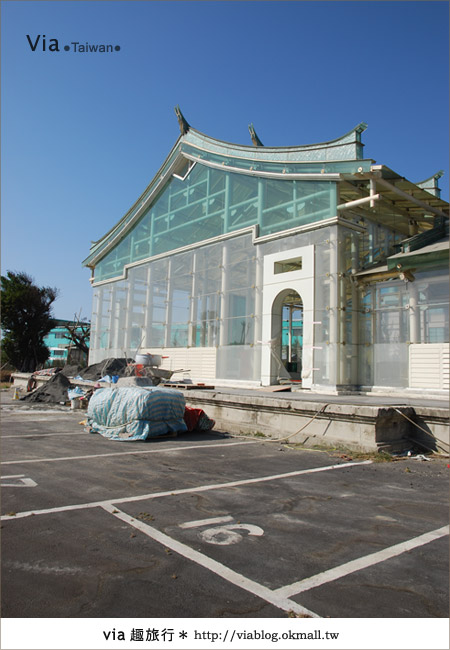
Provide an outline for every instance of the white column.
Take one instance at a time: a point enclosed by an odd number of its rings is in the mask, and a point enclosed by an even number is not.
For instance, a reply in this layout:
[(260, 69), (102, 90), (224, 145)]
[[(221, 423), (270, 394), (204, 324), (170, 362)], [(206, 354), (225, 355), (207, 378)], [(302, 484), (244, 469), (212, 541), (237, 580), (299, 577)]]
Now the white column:
[(256, 258), (255, 262), (256, 266), (255, 279), (255, 317), (254, 340), (255, 344), (262, 339), (262, 318), (263, 296), (263, 258), (261, 250), (261, 246), (257, 245), (256, 248)]
[(229, 257), (229, 253), (228, 242), (224, 241), (222, 251), (221, 274), (220, 307), (220, 320), (218, 321), (219, 327), (219, 344), (221, 347), (226, 345), (227, 340), (228, 322), (227, 320), (229, 312), (229, 296), (227, 292), (228, 288), (228, 274), (227, 269)]
[(114, 348), (114, 332), (115, 306), (115, 302), (116, 288), (114, 282), (111, 287), (110, 294), (109, 304), (108, 335), (108, 349), (110, 350)]
[[(352, 282), (351, 292), (352, 304), (351, 330), (352, 334), (352, 341), (347, 343), (352, 344), (351, 373), (351, 383), (355, 385), (359, 383), (358, 378), (359, 329), (359, 291), (356, 282)], [(351, 270), (354, 275), (359, 269), (359, 234), (354, 231), (351, 236), (351, 254), (352, 266)]]
[(126, 307), (125, 329), (124, 336), (124, 344), (125, 352), (127, 356), (131, 356), (132, 352), (131, 347), (131, 340), (133, 308), (133, 299), (134, 287), (133, 276), (128, 275), (128, 287)]
[(288, 363), (292, 362), (292, 305), (289, 305), (288, 308)]
[(328, 358), (330, 367), (329, 370), (330, 383), (337, 385), (339, 382), (339, 347), (338, 343), (339, 337), (339, 317), (338, 313), (339, 299), (338, 257), (338, 232), (337, 227), (332, 227), (330, 238), (330, 294), (329, 317), (329, 324), (331, 353)]
[(119, 301), (117, 297), (118, 291), (115, 282), (113, 289), (111, 300), (111, 308), (110, 335), (111, 347), (114, 351), (114, 356), (119, 356), (118, 352), (119, 346), (120, 305)]
[(420, 343), (420, 311), (418, 303), (418, 290), (415, 282), (411, 282), (413, 283), (408, 283), (409, 295), (410, 295), (409, 306), (409, 314), (410, 336), (409, 338), (411, 343)]
[(91, 342), (89, 356), (89, 363), (95, 363), (100, 349), (101, 333), (100, 335), (101, 325), (101, 318), (103, 287), (99, 287), (95, 289), (91, 322)]
[(339, 289), (338, 298), (339, 310), (338, 308), (339, 328), (339, 339), (338, 343), (339, 357), (339, 384), (346, 384), (349, 382), (346, 359), (347, 350), (346, 331), (346, 302), (347, 294), (346, 290), (345, 265), (345, 242), (338, 242), (338, 283)]
[(172, 285), (171, 272), (172, 262), (171, 258), (168, 259), (167, 280), (166, 304), (165, 315), (165, 338), (164, 347), (171, 347), (170, 337), (171, 335), (172, 304)]
[(195, 250), (192, 254), (192, 280), (191, 285), (190, 308), (190, 312), (188, 330), (188, 347), (196, 347), (196, 330), (194, 325), (197, 321), (197, 287), (198, 283), (197, 278), (197, 254)]
[(147, 269), (146, 287), (146, 291), (144, 319), (144, 329), (145, 337), (142, 344), (146, 348), (150, 347), (150, 334), (153, 317), (153, 297), (151, 279), (152, 281), (152, 273), (151, 266), (150, 263)]

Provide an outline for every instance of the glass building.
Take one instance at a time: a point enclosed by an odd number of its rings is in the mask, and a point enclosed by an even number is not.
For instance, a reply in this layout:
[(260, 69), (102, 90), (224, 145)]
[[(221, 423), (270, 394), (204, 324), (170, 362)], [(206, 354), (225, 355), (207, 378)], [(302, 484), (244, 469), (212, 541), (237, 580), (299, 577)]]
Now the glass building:
[(137, 350), (163, 355), (165, 368), (184, 371), (192, 380), (220, 385), (255, 386), (297, 381), (301, 388), (320, 391), (396, 389), (448, 390), (448, 203), (440, 199), (438, 180), (442, 172), (415, 184), (383, 165), (364, 157), (361, 136), (367, 125), (361, 123), (345, 135), (331, 142), (289, 147), (263, 147), (251, 124), (252, 145), (239, 145), (216, 140), (190, 127), (178, 110), (180, 136), (153, 180), (122, 219), (93, 246), (84, 264), (92, 269), (93, 303), (89, 363), (112, 357), (134, 356)]

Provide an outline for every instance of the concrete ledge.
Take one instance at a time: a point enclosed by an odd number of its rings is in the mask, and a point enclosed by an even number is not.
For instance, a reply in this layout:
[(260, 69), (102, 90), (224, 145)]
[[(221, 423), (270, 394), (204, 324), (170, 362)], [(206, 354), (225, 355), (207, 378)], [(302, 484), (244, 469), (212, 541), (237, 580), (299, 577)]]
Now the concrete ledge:
[[(291, 442), (330, 446), (341, 445), (359, 451), (385, 451), (399, 452), (409, 450), (415, 441), (422, 442), (433, 451), (448, 451), (448, 413), (447, 409), (425, 408), (418, 409), (420, 415), (413, 407), (369, 406), (327, 403), (325, 398), (322, 402), (311, 402), (295, 399), (278, 399), (272, 395), (252, 396), (190, 390), (184, 392), (187, 406), (203, 408), (210, 417), (216, 420), (216, 428), (236, 434), (263, 434), (272, 438), (282, 440), (288, 437)], [(416, 423), (425, 430), (418, 429)]]

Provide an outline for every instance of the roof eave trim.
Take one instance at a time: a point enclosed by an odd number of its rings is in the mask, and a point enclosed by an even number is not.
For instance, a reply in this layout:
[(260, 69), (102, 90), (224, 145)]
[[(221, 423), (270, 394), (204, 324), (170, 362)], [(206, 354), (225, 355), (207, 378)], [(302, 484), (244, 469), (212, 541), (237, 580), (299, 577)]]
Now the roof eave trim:
[[(326, 148), (329, 146), (334, 146), (354, 134), (358, 134), (356, 141), (363, 146), (365, 146), (361, 142), (359, 136), (368, 126), (365, 122), (361, 122), (348, 132), (338, 138), (327, 141), (286, 147), (286, 146), (273, 147), (267, 146), (261, 147), (261, 151), (268, 152), (275, 151), (280, 152), (285, 151), (306, 150), (314, 148)], [(254, 145), (245, 145), (221, 140), (212, 137), (196, 129), (191, 126), (189, 130), (183, 138), (189, 141), (189, 133), (193, 133), (213, 143), (215, 143), (233, 148), (242, 149), (250, 151), (254, 151), (255, 149)]]

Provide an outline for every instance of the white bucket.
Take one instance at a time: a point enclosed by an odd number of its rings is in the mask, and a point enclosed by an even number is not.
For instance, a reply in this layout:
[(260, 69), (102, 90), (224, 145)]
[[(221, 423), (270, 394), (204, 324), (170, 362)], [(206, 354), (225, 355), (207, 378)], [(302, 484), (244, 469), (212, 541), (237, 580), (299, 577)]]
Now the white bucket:
[(155, 366), (159, 367), (162, 363), (162, 359), (160, 355), (146, 354), (137, 354), (135, 357), (135, 363), (145, 366)]

